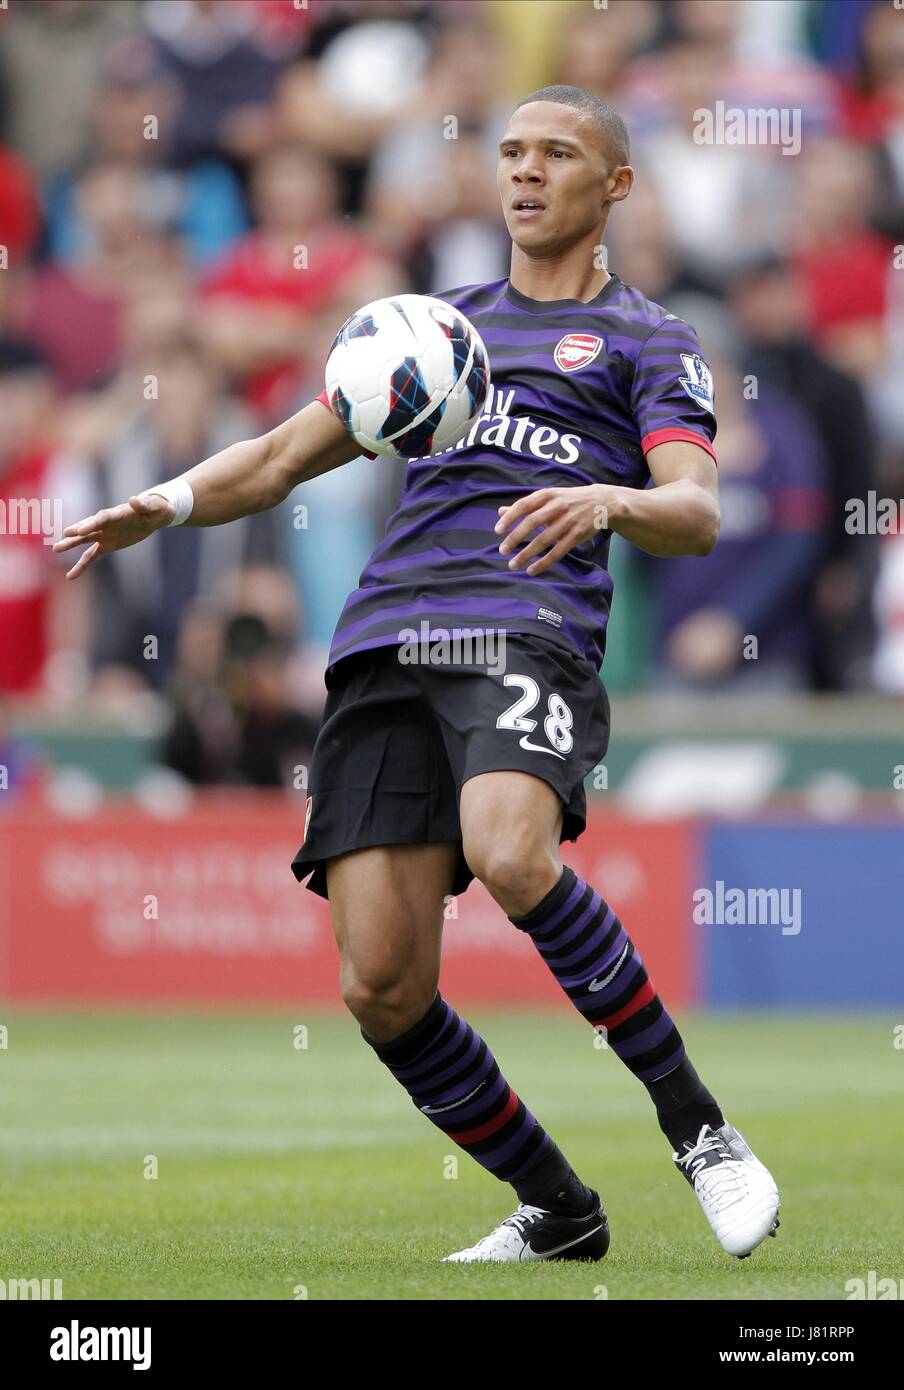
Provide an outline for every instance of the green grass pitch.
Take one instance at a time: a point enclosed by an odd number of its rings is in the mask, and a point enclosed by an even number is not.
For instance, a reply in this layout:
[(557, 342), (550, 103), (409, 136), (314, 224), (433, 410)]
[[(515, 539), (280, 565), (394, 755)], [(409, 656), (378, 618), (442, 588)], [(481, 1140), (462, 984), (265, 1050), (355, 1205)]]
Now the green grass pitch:
[[(868, 1015), (696, 1014), (678, 1018), (697, 1069), (776, 1176), (782, 1193), (782, 1230), (742, 1263), (721, 1253), (688, 1186), (677, 1174), (645, 1093), (612, 1054), (594, 1048), (592, 1033), (570, 1012), (470, 1012), (469, 1017), (487, 1038), (511, 1084), (558, 1141), (575, 1168), (604, 1194), (612, 1231), (611, 1253), (599, 1264), (445, 1267), (440, 1257), (479, 1238), (515, 1207), (511, 1192), (461, 1154), (457, 1176), (449, 1176), (454, 1147), (420, 1115), (366, 1047), (349, 1016), (324, 1012), (25, 1010), (0, 1007), (8, 1045), (0, 1050), (0, 1278), (61, 1278), (64, 1299), (686, 1299), (844, 1299), (847, 1279), (903, 1276), (904, 1220), (900, 1198), (904, 1053), (893, 1047), (893, 1017)], [(306, 1048), (293, 1043), (299, 1023), (307, 1029)]]

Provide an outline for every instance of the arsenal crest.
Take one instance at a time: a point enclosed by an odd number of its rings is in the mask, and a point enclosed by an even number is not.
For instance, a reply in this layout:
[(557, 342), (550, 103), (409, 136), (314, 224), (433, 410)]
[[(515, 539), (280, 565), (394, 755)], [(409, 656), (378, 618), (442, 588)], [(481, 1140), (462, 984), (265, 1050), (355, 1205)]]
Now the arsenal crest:
[(595, 360), (604, 344), (603, 339), (595, 335), (579, 333), (574, 333), (562, 338), (557, 345), (553, 354), (556, 365), (564, 372), (573, 372), (586, 366)]

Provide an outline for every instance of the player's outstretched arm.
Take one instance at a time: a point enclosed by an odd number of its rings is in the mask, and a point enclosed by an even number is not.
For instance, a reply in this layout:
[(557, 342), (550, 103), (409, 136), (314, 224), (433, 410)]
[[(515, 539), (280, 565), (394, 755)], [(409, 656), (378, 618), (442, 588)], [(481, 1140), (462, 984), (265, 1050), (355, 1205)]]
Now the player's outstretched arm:
[(135, 544), (162, 528), (176, 523), (197, 526), (219, 525), (276, 506), (299, 484), (348, 462), (360, 453), (360, 447), (327, 407), (315, 400), (269, 433), (255, 439), (234, 443), (177, 478), (67, 527), (52, 549), (60, 553), (81, 545), (88, 546), (66, 577), (74, 580), (100, 556)]

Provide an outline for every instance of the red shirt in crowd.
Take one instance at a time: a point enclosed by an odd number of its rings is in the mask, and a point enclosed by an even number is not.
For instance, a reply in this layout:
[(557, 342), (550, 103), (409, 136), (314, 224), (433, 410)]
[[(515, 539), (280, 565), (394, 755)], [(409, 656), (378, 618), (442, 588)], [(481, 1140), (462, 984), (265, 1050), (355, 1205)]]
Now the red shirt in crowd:
[(49, 651), (49, 632), (51, 588), (55, 571), (52, 550), (41, 533), (14, 534), (24, 523), (10, 504), (13, 500), (43, 498), (48, 495), (47, 479), (50, 450), (32, 450), (15, 461), (10, 469), (0, 475), (0, 694), (30, 694), (39, 688)]
[[(250, 305), (271, 306), (295, 309), (301, 315), (314, 314), (327, 307), (332, 297), (340, 291), (347, 276), (376, 254), (373, 244), (358, 233), (340, 224), (319, 230), (307, 248), (307, 269), (297, 269), (290, 254), (275, 260), (268, 250), (266, 240), (258, 233), (250, 234), (239, 241), (220, 266), (205, 280), (203, 297), (242, 300)], [(297, 355), (253, 372), (245, 386), (245, 398), (251, 406), (265, 416), (278, 417), (288, 405), (300, 379), (304, 341), (300, 332)]]
[(20, 259), (27, 256), (36, 240), (40, 221), (39, 201), (35, 183), (29, 170), (22, 160), (5, 146), (0, 146), (0, 233), (3, 243), (12, 255)]
[(67, 270), (50, 264), (37, 274), (31, 294), (29, 316), (25, 326), (28, 337), (50, 364), (58, 385), (65, 391), (91, 390), (107, 384), (119, 366), (122, 347), (122, 306), (119, 297), (109, 292), (88, 290)]
[(793, 258), (794, 267), (800, 274), (808, 296), (811, 331), (818, 339), (840, 324), (883, 320), (886, 310), (894, 248), (891, 240), (867, 229), (840, 243), (810, 250)]

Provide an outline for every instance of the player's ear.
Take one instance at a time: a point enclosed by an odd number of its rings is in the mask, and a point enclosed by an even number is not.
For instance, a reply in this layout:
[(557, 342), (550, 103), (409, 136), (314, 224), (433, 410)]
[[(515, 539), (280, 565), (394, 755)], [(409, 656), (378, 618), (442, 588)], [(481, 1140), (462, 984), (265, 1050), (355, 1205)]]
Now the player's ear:
[(611, 172), (607, 181), (607, 202), (621, 202), (628, 196), (633, 186), (635, 172), (631, 166), (618, 166)]

